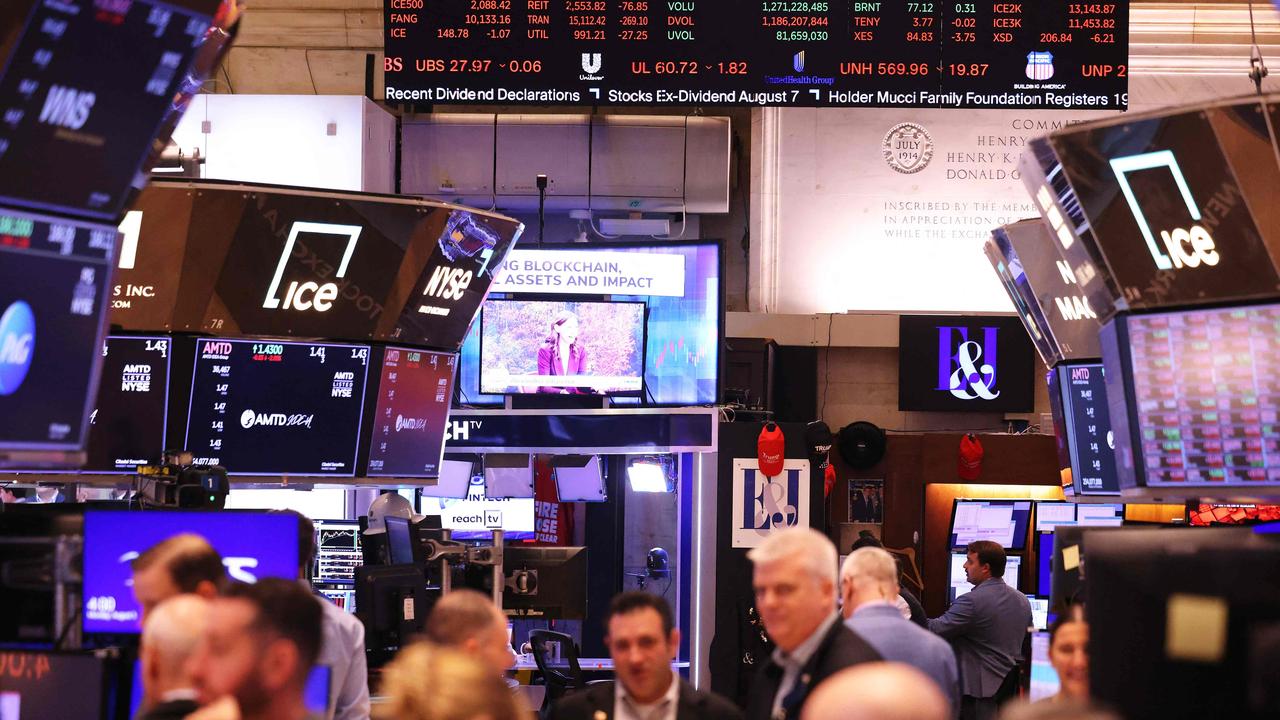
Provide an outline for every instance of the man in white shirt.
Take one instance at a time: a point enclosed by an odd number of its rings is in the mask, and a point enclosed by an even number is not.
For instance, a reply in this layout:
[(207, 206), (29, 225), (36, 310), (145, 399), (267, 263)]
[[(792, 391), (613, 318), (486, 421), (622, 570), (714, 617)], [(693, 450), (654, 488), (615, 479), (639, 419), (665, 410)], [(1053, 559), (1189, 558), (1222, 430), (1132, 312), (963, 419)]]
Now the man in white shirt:
[(740, 710), (718, 695), (696, 690), (671, 670), (680, 642), (680, 632), (674, 628), (670, 608), (662, 597), (634, 590), (615, 596), (606, 619), (607, 632), (606, 643), (614, 663), (616, 682), (593, 684), (586, 691), (568, 695), (555, 705), (550, 720), (742, 720)]
[(187, 662), (203, 636), (208, 612), (208, 600), (195, 594), (182, 594), (170, 598), (159, 604), (149, 615), (144, 625), (139, 648), (140, 671), (142, 675), (143, 695), (139, 720), (166, 720), (183, 718), (198, 708), (193, 680), (187, 669)]

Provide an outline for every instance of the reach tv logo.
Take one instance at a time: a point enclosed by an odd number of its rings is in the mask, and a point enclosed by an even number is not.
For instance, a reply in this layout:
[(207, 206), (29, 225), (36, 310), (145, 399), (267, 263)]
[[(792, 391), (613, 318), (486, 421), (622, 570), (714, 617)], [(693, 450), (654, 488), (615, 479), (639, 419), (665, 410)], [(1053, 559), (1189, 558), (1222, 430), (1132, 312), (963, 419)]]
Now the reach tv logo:
[[(1200, 224), (1201, 213), (1193, 198), (1180, 166), (1172, 151), (1164, 150), (1111, 159), (1110, 164), (1156, 266), (1162, 270), (1179, 270), (1184, 267), (1195, 268), (1201, 265), (1216, 266), (1221, 259), (1210, 232)], [(1150, 221), (1138, 202), (1129, 181), (1128, 173), (1165, 168), (1170, 172), (1194, 224), (1189, 228), (1176, 227), (1160, 230), (1160, 243), (1156, 240)]]
[(300, 311), (314, 310), (318, 312), (327, 312), (339, 294), (338, 284), (331, 282), (321, 284), (314, 281), (292, 281), (288, 286), (282, 301), (278, 294), (284, 271), (289, 259), (293, 255), (298, 234), (305, 233), (342, 236), (347, 238), (345, 250), (334, 277), (340, 279), (344, 278), (350, 261), (362, 230), (360, 226), (312, 222), (295, 221), (292, 225), (262, 306), (265, 309), (292, 309)]
[(1001, 395), (999, 390), (993, 390), (997, 382), (996, 372), (998, 327), (981, 327), (982, 341), (970, 340), (969, 327), (939, 326), (938, 331), (939, 336), (938, 365), (938, 384), (935, 390), (947, 392), (960, 400), (993, 400)]
[(34, 314), (30, 306), (24, 301), (18, 300), (9, 305), (0, 318), (0, 396), (11, 395), (19, 389), (27, 376), (32, 361), (35, 341), (36, 324)]

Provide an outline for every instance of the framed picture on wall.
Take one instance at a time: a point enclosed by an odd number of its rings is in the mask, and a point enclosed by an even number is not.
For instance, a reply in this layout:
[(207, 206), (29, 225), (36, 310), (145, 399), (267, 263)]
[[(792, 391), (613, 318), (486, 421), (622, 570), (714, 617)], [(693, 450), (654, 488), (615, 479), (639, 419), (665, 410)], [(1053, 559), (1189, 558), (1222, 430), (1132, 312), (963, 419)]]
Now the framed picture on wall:
[(733, 487), (732, 548), (752, 548), (760, 545), (771, 532), (789, 527), (807, 527), (810, 510), (810, 461), (785, 459), (782, 472), (778, 476), (769, 477), (760, 472), (758, 460), (738, 458), (733, 460)]
[(848, 483), (848, 523), (863, 523), (879, 525), (883, 523), (884, 511), (883, 491), (884, 479), (850, 479)]

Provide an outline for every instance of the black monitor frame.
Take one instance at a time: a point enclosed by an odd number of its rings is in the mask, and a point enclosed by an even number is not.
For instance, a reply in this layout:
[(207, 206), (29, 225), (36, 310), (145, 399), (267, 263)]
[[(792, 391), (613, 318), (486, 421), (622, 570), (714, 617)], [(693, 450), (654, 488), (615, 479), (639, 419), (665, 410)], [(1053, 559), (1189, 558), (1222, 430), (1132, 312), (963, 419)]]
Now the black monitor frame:
[(504, 549), (504, 575), (503, 610), (511, 617), (546, 617), (554, 619), (576, 620), (585, 618), (587, 607), (586, 591), (588, 570), (588, 556), (586, 547), (527, 547), (511, 546)]

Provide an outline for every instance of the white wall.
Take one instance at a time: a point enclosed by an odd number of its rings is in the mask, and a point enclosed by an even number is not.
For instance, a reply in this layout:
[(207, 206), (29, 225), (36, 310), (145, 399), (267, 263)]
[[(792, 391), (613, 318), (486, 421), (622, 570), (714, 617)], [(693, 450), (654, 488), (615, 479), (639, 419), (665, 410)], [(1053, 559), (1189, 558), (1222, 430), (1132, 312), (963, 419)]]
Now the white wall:
[(203, 178), (388, 193), (394, 189), (394, 117), (361, 96), (234, 95), (200, 95), (195, 98), (172, 137), (187, 155), (197, 146), (205, 159)]

